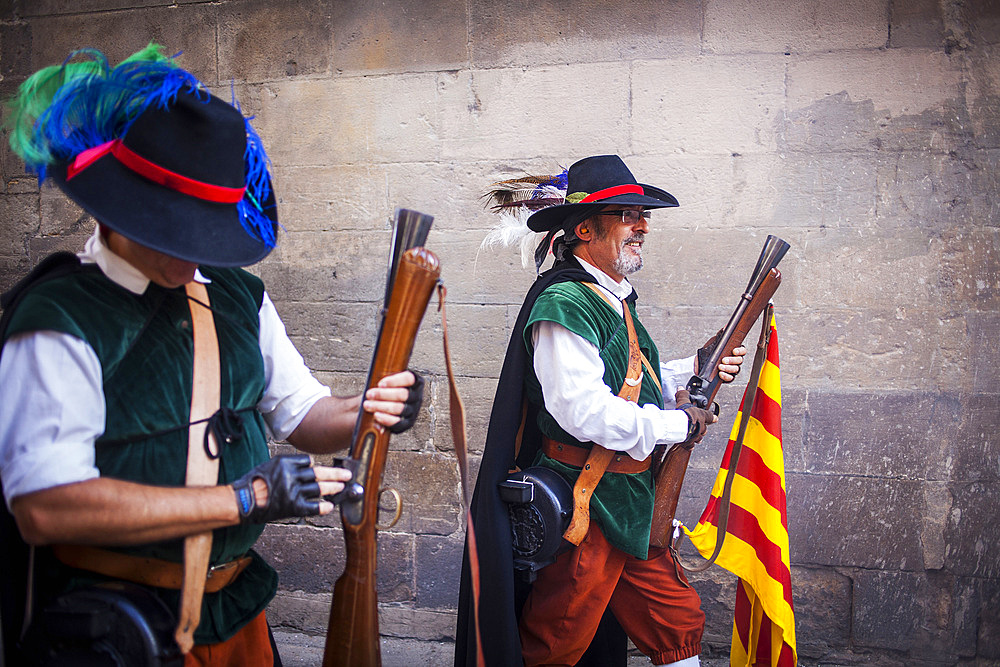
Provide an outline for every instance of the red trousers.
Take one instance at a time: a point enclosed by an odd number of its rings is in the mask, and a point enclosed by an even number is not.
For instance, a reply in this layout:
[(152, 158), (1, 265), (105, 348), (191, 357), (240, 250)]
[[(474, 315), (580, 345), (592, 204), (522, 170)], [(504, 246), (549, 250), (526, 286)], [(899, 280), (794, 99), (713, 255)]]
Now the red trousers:
[(196, 645), (185, 657), (184, 667), (274, 667), (274, 656), (270, 642), (270, 637), (264, 612), (262, 612), (228, 640), (216, 644)]
[(547, 665), (574, 665), (583, 655), (595, 634), (605, 608), (609, 607), (636, 647), (656, 665), (672, 662), (700, 654), (704, 617), (697, 592), (679, 581), (670, 553), (663, 549), (650, 548), (648, 560), (638, 559), (617, 549), (608, 542), (594, 523), (579, 546), (560, 555), (555, 562), (540, 570), (522, 613), (520, 624), (522, 651), (526, 666)]

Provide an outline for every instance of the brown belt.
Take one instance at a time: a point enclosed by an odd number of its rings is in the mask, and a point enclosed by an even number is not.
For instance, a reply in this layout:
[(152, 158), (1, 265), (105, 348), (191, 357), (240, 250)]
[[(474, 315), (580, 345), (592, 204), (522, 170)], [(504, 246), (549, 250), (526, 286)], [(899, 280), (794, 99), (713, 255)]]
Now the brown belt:
[[(57, 559), (65, 565), (119, 579), (150, 586), (179, 590), (182, 586), (184, 569), (183, 564), (154, 558), (140, 557), (104, 549), (78, 545), (53, 545), (52, 550)], [(216, 592), (232, 583), (253, 559), (247, 556), (208, 569), (205, 586), (205, 592)]]
[[(565, 464), (583, 468), (591, 452), (589, 448), (561, 443), (550, 438), (543, 436), (542, 447), (543, 451), (548, 457)], [(649, 469), (651, 457), (638, 461), (623, 453), (615, 453), (607, 467), (606, 472), (623, 473), (640, 473)]]

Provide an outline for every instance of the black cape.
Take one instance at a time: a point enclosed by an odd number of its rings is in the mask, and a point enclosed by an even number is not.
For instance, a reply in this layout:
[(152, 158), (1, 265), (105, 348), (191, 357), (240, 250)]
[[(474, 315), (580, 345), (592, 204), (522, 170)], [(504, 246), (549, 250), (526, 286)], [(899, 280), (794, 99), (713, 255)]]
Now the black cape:
[[(531, 465), (541, 444), (541, 434), (537, 426), (537, 409), (528, 408), (520, 452), (515, 463), (514, 448), (515, 436), (521, 421), (524, 381), (530, 360), (523, 337), (526, 322), (537, 298), (549, 285), (569, 281), (594, 282), (593, 277), (571, 256), (540, 275), (528, 291), (515, 323), (502, 368), (491, 414), (483, 456), (471, 505), (471, 511), (477, 544), (481, 586), (479, 608), (482, 647), (487, 666), (509, 667), (523, 664), (518, 629), (518, 616), (531, 587), (514, 576), (511, 529), (506, 505), (499, 499), (498, 485), (515, 465), (523, 469)], [(610, 612), (606, 611), (600, 627), (586, 655), (577, 663), (578, 667), (626, 665), (627, 636)], [(476, 666), (475, 631), (468, 553), (467, 549), (463, 561), (456, 638), (455, 666)]]

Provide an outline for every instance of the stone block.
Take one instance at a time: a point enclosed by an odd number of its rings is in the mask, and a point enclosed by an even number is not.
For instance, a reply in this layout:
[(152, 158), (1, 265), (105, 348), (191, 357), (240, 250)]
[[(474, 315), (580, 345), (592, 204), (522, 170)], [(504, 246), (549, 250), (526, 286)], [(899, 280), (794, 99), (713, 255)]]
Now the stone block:
[[(956, 482), (995, 482), (1000, 480), (1000, 441), (995, 430), (1000, 421), (1000, 401), (996, 393), (978, 393), (985, 392), (985, 388), (976, 390), (976, 394), (962, 397), (962, 410), (961, 423), (954, 434), (945, 438), (948, 445), (948, 454), (951, 462), (950, 479)], [(979, 353), (974, 356), (978, 359), (990, 359), (990, 356)], [(995, 377), (991, 387), (996, 388)], [(996, 349), (995, 336), (992, 348)], [(996, 323), (991, 330), (996, 331)]]
[[(86, 46), (94, 46), (103, 51), (113, 66), (152, 41), (162, 45), (167, 55), (183, 52), (177, 63), (211, 86), (218, 81), (216, 66), (216, 20), (217, 4), (185, 4), (178, 6), (147, 7), (140, 10), (106, 11), (46, 17), (32, 22), (32, 50), (31, 71), (62, 62), (71, 51)], [(219, 93), (225, 101), (229, 99), (227, 90)]]
[(10, 256), (4, 256), (0, 255), (0, 294), (6, 291), (12, 286), (32, 268), (27, 258), (22, 255)]
[(279, 236), (278, 245), (259, 270), (271, 296), (276, 302), (289, 300), (324, 303), (337, 302), (351, 302), (382, 303), (385, 293), (387, 274), (387, 259), (390, 243), (389, 231), (379, 229), (368, 231), (287, 231)]
[(376, 3), (369, 0), (352, 0), (332, 3), (333, 64), (338, 75), (425, 71), (456, 70), (468, 66), (468, 36), (467, 15), (466, 11), (456, 11), (456, 6), (446, 0), (435, 0), (421, 3), (418, 7), (406, 2)]
[[(885, 51), (873, 51), (844, 60), (840, 54), (821, 55), (794, 61), (789, 65), (787, 84), (787, 121), (786, 128), (788, 147), (803, 150), (929, 149), (948, 150), (963, 143), (967, 132), (955, 109), (961, 98), (962, 76), (943, 52), (908, 49), (894, 49)], [(894, 81), (895, 85), (885, 86), (886, 79)]]
[(850, 645), (852, 626), (852, 580), (840, 572), (828, 569), (797, 567), (793, 565), (791, 569), (792, 590), (795, 609), (795, 620), (797, 645), (800, 661), (807, 657), (814, 659), (819, 658), (831, 649)]
[(889, 46), (894, 48), (909, 47), (923, 47), (936, 48), (944, 43), (944, 24), (941, 5), (934, 0), (914, 0), (901, 5), (891, 4), (889, 8)]
[[(388, 637), (414, 638), (429, 641), (454, 641), (456, 621), (454, 612), (423, 609), (405, 606), (381, 605), (379, 611), (379, 629), (383, 638)], [(431, 647), (427, 661), (414, 657), (410, 651), (401, 655), (393, 653), (393, 643), (383, 640), (383, 664), (387, 666), (398, 665), (402, 667), (415, 664), (442, 665), (451, 663), (454, 648), (449, 645)]]
[(20, 14), (26, 18), (38, 18), (55, 15), (104, 12), (108, 11), (149, 8), (189, 4), (200, 0), (179, 0), (175, 2), (167, 0), (31, 0), (21, 3)]
[[(334, 583), (343, 571), (345, 560), (343, 536), (341, 530), (326, 530), (303, 525), (281, 524), (269, 524), (255, 548), (279, 573), (279, 588), (286, 591), (302, 591), (308, 593), (321, 593), (332, 591)], [(412, 536), (379, 532), (377, 546), (376, 587), (379, 600), (383, 602), (400, 602), (412, 599), (413, 563)]]
[(92, 232), (96, 223), (94, 219), (60, 190), (54, 183), (48, 181), (39, 188), (39, 204), (40, 222), (39, 235), (44, 236), (52, 236), (67, 235)]
[(9, 77), (20, 80), (32, 73), (31, 61), (33, 44), (33, 24), (24, 22), (4, 22), (0, 26), (0, 73), (5, 79)]
[[(554, 65), (527, 69), (521, 68), (491, 69), (439, 74), (436, 100), (441, 116), (439, 139), (441, 147), (440, 159), (467, 161), (490, 159), (514, 160), (547, 156), (562, 160), (569, 156), (583, 156), (604, 153), (625, 153), (632, 140), (630, 119), (630, 78), (628, 69), (616, 63)], [(589, 90), (600, 91), (601, 104), (581, 104), (579, 87), (569, 82), (586, 81)], [(600, 127), (600, 132), (567, 132), (567, 128)]]
[[(386, 183), (389, 179), (389, 172), (383, 166), (368, 164), (348, 164), (344, 165), (313, 165), (302, 167), (276, 167), (272, 172), (274, 189), (278, 196), (279, 218), (285, 230), (301, 232), (366, 232), (390, 230), (396, 202), (386, 197)], [(387, 254), (389, 244), (387, 239), (382, 246), (374, 244), (370, 251)], [(283, 239), (279, 234), (279, 245)]]
[[(970, 225), (951, 229), (942, 239), (942, 265), (940, 271), (940, 286), (945, 289), (945, 307), (958, 312), (969, 311), (967, 315), (970, 327), (970, 335), (974, 338), (982, 333), (973, 328), (973, 320), (988, 318), (1000, 308), (1000, 229), (995, 227), (979, 228)], [(989, 374), (991, 370), (985, 368), (978, 371)]]
[(832, 4), (816, 0), (789, 4), (774, 0), (764, 2), (745, 0), (735, 2), (712, 0), (704, 8), (704, 44), (708, 51), (718, 53), (755, 53), (760, 52), (795, 53), (834, 50), (872, 50), (884, 47), (888, 38), (888, 3), (859, 0)]
[(219, 8), (218, 23), (219, 79), (255, 82), (291, 77), (328, 74), (331, 69), (331, 45), (333, 0), (286, 0), (276, 3), (260, 0), (245, 1), (237, 3), (226, 3)]
[(961, 420), (962, 412), (959, 400), (953, 397), (923, 393), (831, 394), (812, 392), (809, 397), (806, 429), (804, 434), (805, 470), (811, 473), (853, 475), (874, 478), (946, 480), (952, 440)]
[(623, 62), (641, 58), (668, 57), (699, 52), (701, 39), (700, 10), (698, 4), (690, 0), (665, 5), (647, 0), (622, 4), (612, 4), (595, 2), (578, 5), (555, 2), (527, 2), (523, 0), (509, 0), (504, 2), (470, 3), (470, 52), (474, 66), (488, 68), (499, 66), (535, 66), (571, 62)]
[(325, 635), (328, 625), (328, 621), (331, 608), (332, 590), (322, 593), (307, 593), (300, 591), (291, 591), (280, 588), (267, 608), (267, 614), (268, 622), (274, 630), (291, 630)]
[(802, 565), (857, 567), (879, 570), (921, 570), (925, 567), (920, 541), (924, 527), (922, 517), (925, 511), (924, 482), (904, 480), (792, 473), (787, 473), (786, 478), (790, 547), (793, 562)]
[(5, 221), (0, 236), (0, 255), (13, 257), (25, 255), (30, 240), (38, 231), (39, 226), (38, 205), (38, 196), (32, 194), (8, 195), (0, 197), (0, 220)]
[(417, 161), (439, 159), (443, 149), (439, 117), (443, 112), (435, 76), (429, 73), (370, 78), (343, 78), (332, 80), (280, 80), (264, 84), (258, 89), (259, 109), (255, 126), (269, 148), (269, 155), (276, 165), (284, 167), (320, 164), (326, 165)]
[[(785, 107), (785, 67), (782, 61), (764, 56), (763, 55), (699, 57), (637, 62), (633, 67), (631, 94), (632, 118), (643, 119), (632, 128), (632, 143), (646, 152), (665, 154), (748, 154), (774, 151), (777, 139), (775, 129)], [(669, 82), (669, 93), (664, 92), (664, 82)], [(698, 118), (698, 123), (691, 124), (691, 118)]]
[[(467, 447), (470, 452), (481, 452), (484, 446), (497, 385), (496, 378), (457, 377), (456, 382), (465, 410)], [(439, 451), (454, 452), (450, 423), (450, 410), (445, 393), (448, 389), (446, 378), (437, 385), (437, 392), (434, 402), (441, 407), (436, 412), (434, 435), (435, 446)]]
[[(878, 312), (817, 308), (813, 310), (793, 310), (779, 320), (785, 323), (785, 331), (795, 338), (795, 344), (783, 346), (783, 378), (795, 384), (807, 382), (817, 389), (827, 391), (849, 376), (852, 390), (880, 393), (892, 391), (936, 391), (939, 386), (962, 387), (969, 377), (968, 345), (963, 318), (940, 317), (928, 313), (926, 325), (916, 329), (902, 321), (915, 318), (913, 314), (904, 309), (893, 312)], [(899, 336), (903, 325), (911, 333), (907, 336)], [(795, 336), (800, 331), (810, 332), (807, 336)]]
[(945, 566), (948, 571), (956, 575), (992, 578), (1000, 577), (1000, 561), (995, 557), (1000, 546), (1000, 535), (995, 529), (997, 504), (1000, 500), (1000, 480), (972, 482), (954, 482), (949, 485), (953, 500), (945, 531), (947, 548)]
[(315, 371), (350, 371), (366, 374), (372, 355), (377, 332), (377, 306), (373, 303), (301, 303), (287, 302), (278, 306), (290, 338), (304, 358), (308, 366)]
[[(497, 377), (510, 334), (505, 325), (506, 308), (501, 306), (453, 303), (446, 308), (449, 319), (449, 347), (456, 372), (464, 376), (485, 377)], [(443, 369), (443, 356), (438, 329), (441, 325), (436, 312), (429, 312), (422, 327), (425, 332), (433, 329), (435, 333), (426, 335), (418, 334), (418, 348), (414, 352), (414, 361), (419, 367)]]
[(953, 611), (953, 579), (949, 576), (937, 576), (921, 573), (860, 571), (854, 574), (853, 640), (857, 646), (905, 651), (916, 659), (954, 662), (957, 648), (963, 648), (968, 655), (968, 647), (955, 647), (951, 620)]
[[(461, 509), (457, 466), (453, 457), (435, 453), (399, 451), (393, 451), (388, 458), (383, 483), (384, 488), (397, 488), (403, 500), (403, 511), (399, 522), (392, 530), (405, 533), (439, 535), (450, 535), (459, 528)], [(391, 512), (382, 512), (383, 523), (391, 519)], [(387, 496), (384, 500), (384, 506), (391, 507), (392, 502)]]
[(460, 577), (465, 540), (465, 531), (457, 531), (454, 535), (446, 537), (418, 535), (416, 541), (415, 571), (417, 584), (416, 605), (420, 608), (456, 609), (458, 605)]

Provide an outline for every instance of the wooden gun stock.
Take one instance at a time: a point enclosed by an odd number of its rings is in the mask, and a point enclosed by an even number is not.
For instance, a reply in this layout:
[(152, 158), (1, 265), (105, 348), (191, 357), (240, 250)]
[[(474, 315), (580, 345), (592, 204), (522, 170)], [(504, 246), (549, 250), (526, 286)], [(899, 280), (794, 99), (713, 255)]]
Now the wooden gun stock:
[[(375, 571), (376, 567), (376, 528), (378, 504), (390, 433), (375, 422), (372, 413), (361, 411), (350, 454), (356, 465), (355, 476), (340, 504), (346, 551), (345, 570), (335, 584), (322, 667), (348, 666), (367, 667), (380, 665), (379, 633)], [(422, 247), (414, 247), (403, 254), (393, 281), (392, 291), (366, 389), (374, 387), (383, 377), (407, 369), (417, 332), (440, 273), (439, 261), (433, 253)]]
[[(705, 367), (689, 380), (687, 387), (693, 404), (703, 408), (712, 406), (721, 383), (717, 370), (722, 358), (730, 354), (733, 349), (740, 346), (781, 283), (781, 275), (776, 266), (789, 247), (787, 243), (773, 236), (769, 236), (748, 287), (715, 345)], [(671, 446), (655, 469), (655, 497), (649, 545), (662, 548), (670, 545), (675, 514), (693, 443), (679, 443)]]

